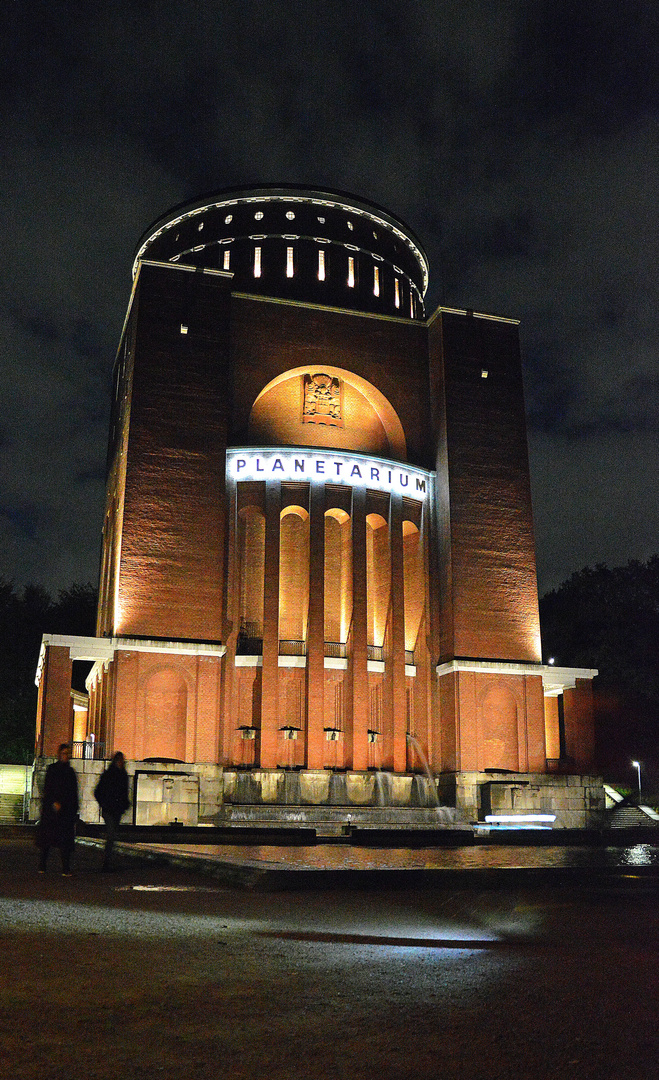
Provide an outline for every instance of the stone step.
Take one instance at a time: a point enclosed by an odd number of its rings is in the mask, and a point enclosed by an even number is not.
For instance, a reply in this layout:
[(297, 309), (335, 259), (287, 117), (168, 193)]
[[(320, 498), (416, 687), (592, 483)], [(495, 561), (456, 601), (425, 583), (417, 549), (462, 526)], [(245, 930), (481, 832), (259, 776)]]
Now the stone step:
[(0, 794), (0, 823), (4, 824), (13, 823), (18, 823), (22, 820), (24, 799), (22, 794)]
[(659, 827), (659, 822), (651, 817), (638, 807), (632, 806), (622, 806), (617, 808), (611, 812), (609, 823), (610, 828), (615, 829), (646, 827)]

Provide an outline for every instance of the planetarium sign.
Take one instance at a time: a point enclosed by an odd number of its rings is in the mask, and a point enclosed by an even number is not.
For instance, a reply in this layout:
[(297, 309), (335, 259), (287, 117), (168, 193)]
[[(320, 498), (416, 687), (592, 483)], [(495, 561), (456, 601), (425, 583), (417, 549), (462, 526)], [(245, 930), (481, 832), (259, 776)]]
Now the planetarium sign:
[(359, 454), (348, 454), (324, 451), (243, 448), (227, 450), (227, 473), (235, 481), (272, 480), (338, 484), (353, 487), (360, 486), (387, 492), (396, 492), (420, 500), (426, 499), (431, 491), (434, 473), (392, 461)]

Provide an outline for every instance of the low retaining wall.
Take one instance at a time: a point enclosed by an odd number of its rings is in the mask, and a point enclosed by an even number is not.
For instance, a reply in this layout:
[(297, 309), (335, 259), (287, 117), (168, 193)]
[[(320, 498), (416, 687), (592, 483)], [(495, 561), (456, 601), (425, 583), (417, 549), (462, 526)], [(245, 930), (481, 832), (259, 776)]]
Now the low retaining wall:
[[(398, 775), (382, 772), (355, 772), (267, 770), (243, 771), (205, 763), (127, 762), (133, 805), (122, 820), (144, 825), (245, 824), (259, 820), (313, 828), (323, 815), (305, 813), (305, 808), (333, 809), (327, 819), (371, 822), (396, 828), (418, 819), (416, 827), (465, 828), (471, 822), (484, 821), (487, 814), (554, 814), (554, 829), (579, 829), (599, 827), (603, 823), (605, 795), (599, 776), (558, 776), (554, 774), (465, 773), (443, 774), (434, 781), (422, 775)], [(100, 812), (93, 793), (106, 761), (76, 760), (72, 762), (78, 776), (81, 820), (91, 824), (100, 823)], [(52, 759), (37, 759), (34, 770), (30, 820), (38, 819), (45, 770)], [(290, 811), (299, 815), (294, 821)]]

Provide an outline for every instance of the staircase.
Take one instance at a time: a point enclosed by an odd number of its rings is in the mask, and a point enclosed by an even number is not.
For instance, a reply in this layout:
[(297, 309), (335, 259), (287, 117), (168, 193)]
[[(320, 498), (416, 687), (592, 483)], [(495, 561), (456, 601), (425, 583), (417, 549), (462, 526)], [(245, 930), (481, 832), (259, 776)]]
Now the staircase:
[(608, 824), (611, 829), (616, 829), (659, 828), (659, 817), (649, 813), (637, 806), (625, 801), (610, 812)]
[(0, 795), (0, 824), (13, 824), (20, 823), (23, 819), (23, 795), (11, 794), (4, 793)]

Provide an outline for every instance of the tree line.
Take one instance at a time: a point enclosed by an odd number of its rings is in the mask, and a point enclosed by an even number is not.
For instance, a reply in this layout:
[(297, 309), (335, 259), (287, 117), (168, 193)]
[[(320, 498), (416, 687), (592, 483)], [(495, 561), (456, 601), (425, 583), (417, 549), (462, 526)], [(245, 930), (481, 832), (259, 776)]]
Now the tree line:
[(90, 584), (74, 584), (60, 592), (55, 600), (45, 589), (34, 585), (18, 588), (10, 581), (0, 578), (0, 762), (25, 764), (33, 761), (37, 692), (35, 677), (42, 635), (47, 633), (89, 636), (95, 633), (96, 589)]
[(602, 564), (582, 569), (540, 600), (540, 615), (544, 658), (553, 657), (557, 665), (599, 669), (599, 675), (594, 683), (596, 718), (596, 750), (598, 766), (607, 778), (634, 786), (634, 773), (630, 760), (641, 760), (646, 790), (659, 794), (659, 555), (654, 554), (647, 562), (631, 561), (624, 566), (610, 568)]

